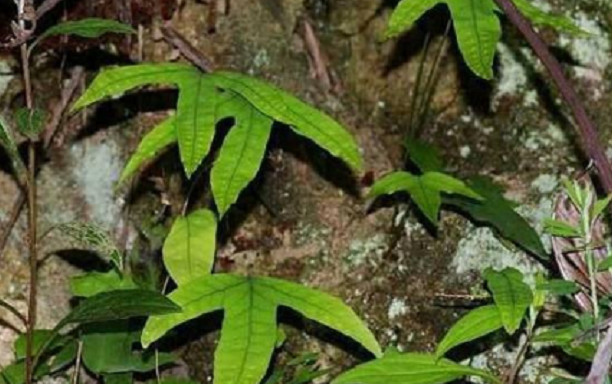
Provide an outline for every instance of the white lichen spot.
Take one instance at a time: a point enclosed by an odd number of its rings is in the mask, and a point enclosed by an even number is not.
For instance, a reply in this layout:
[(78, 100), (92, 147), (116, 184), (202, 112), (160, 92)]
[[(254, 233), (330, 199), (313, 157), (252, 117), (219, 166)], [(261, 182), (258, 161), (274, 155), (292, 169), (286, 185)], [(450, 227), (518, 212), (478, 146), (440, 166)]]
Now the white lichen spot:
[(346, 259), (348, 263), (354, 266), (359, 266), (369, 261), (376, 265), (377, 260), (381, 258), (388, 247), (386, 235), (378, 234), (366, 239), (362, 239), (354, 240), (350, 245)]
[[(496, 270), (500, 270), (509, 267), (516, 268), (524, 274), (527, 282), (533, 284), (536, 273), (545, 269), (539, 263), (520, 249), (507, 247), (501, 242), (489, 228), (482, 228), (470, 227), (467, 236), (460, 240), (455, 256), (451, 264), (457, 275), (463, 275), (470, 272), (481, 272), (490, 267)], [(540, 236), (545, 249), (550, 249), (550, 237), (543, 232), (543, 220), (552, 216), (552, 200), (545, 196), (535, 205), (524, 205), (518, 208), (517, 212), (523, 216), (533, 227)]]
[[(566, 141), (566, 137), (561, 129), (557, 125), (550, 123), (545, 131), (534, 130), (530, 130), (525, 141), (526, 148), (532, 151), (544, 148), (554, 148), (558, 149), (562, 146), (558, 145)], [(554, 151), (552, 152), (547, 152), (548, 155), (553, 155)]]
[(537, 177), (531, 184), (532, 187), (536, 189), (542, 194), (548, 194), (554, 191), (559, 184), (558, 180), (554, 175), (546, 174), (542, 174)]
[(74, 179), (81, 190), (87, 206), (87, 210), (92, 221), (108, 229), (114, 228), (120, 218), (121, 206), (114, 195), (113, 189), (122, 171), (123, 163), (118, 145), (111, 140), (94, 144), (87, 142), (77, 144), (73, 146), (70, 153), (73, 159), (71, 163), (76, 164), (72, 170)]
[(460, 148), (460, 156), (463, 158), (468, 158), (471, 153), (471, 149), (469, 146), (465, 145)]
[(528, 281), (533, 278), (537, 272), (544, 269), (523, 252), (516, 250), (511, 250), (503, 244), (500, 241), (489, 228), (472, 228), (467, 236), (460, 240), (456, 254), (452, 261), (451, 266), (459, 276), (472, 272), (481, 272), (488, 268), (492, 268), (496, 270), (501, 270), (508, 267), (516, 268), (526, 276)]
[(513, 96), (525, 90), (528, 82), (528, 78), (525, 69), (516, 58), (514, 53), (503, 43), (498, 43), (497, 48), (499, 53), (500, 63), (500, 78), (497, 86), (497, 90), (494, 99), (494, 103), (504, 96)]
[(578, 12), (573, 19), (574, 23), (583, 30), (589, 33), (585, 36), (576, 36), (562, 35), (559, 41), (560, 45), (569, 50), (573, 57), (577, 60), (581, 67), (574, 68), (576, 76), (590, 80), (601, 80), (603, 74), (612, 61), (612, 54), (610, 38), (609, 34), (600, 26), (597, 20), (583, 12)]
[(257, 68), (261, 68), (269, 65), (270, 61), (268, 53), (266, 49), (262, 49), (257, 52), (257, 53), (254, 59), (253, 60), (253, 65)]
[(0, 61), (0, 96), (2, 96), (7, 89), (10, 82), (14, 77), (14, 76), (10, 67), (7, 62), (3, 61)]
[(390, 305), (388, 309), (388, 316), (389, 320), (393, 320), (397, 318), (398, 317), (405, 315), (408, 311), (408, 309), (404, 300), (399, 298), (393, 298)]
[(527, 107), (531, 107), (539, 105), (538, 104), (538, 96), (537, 91), (533, 90), (526, 91), (523, 100), (523, 106)]

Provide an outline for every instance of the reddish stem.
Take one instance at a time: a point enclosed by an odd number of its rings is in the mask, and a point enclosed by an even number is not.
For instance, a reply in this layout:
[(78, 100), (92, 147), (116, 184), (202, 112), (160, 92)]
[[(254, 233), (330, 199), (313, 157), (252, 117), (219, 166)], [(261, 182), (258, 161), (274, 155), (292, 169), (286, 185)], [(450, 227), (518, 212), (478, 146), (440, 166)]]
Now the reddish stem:
[(572, 111), (576, 123), (578, 133), (582, 140), (584, 153), (592, 162), (598, 174), (601, 185), (607, 194), (612, 193), (612, 168), (603, 148), (599, 142), (597, 129), (588, 114), (578, 95), (566, 76), (560, 63), (552, 54), (543, 40), (534, 29), (531, 24), (515, 5), (512, 0), (494, 0), (514, 26), (521, 32), (549, 73), (557, 86), (563, 98)]

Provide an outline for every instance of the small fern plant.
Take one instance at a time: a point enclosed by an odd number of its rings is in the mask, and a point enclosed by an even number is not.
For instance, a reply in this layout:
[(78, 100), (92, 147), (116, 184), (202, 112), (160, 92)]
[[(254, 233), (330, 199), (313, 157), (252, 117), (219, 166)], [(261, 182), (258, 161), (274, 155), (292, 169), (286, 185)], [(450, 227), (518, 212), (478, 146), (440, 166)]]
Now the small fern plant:
[[(477, 76), (489, 80), (493, 78), (493, 66), (496, 48), (501, 36), (501, 25), (498, 15), (500, 11), (493, 0), (402, 0), (392, 14), (386, 33), (387, 37), (394, 37), (409, 29), (422, 15), (442, 2), (448, 6), (453, 23), (459, 49), (467, 65)], [(585, 33), (565, 17), (549, 14), (531, 4), (529, 0), (514, 0), (515, 5), (535, 24), (552, 27), (560, 31), (573, 34), (580, 34)]]
[(254, 78), (231, 72), (218, 72), (207, 74), (188, 64), (161, 64), (145, 64), (108, 69), (101, 72), (86, 92), (73, 107), (75, 111), (108, 97), (115, 96), (132, 89), (151, 84), (172, 84), (179, 88), (179, 97), (175, 115), (169, 118), (146, 135), (121, 176), (121, 181), (125, 180), (144, 164), (172, 144), (178, 143), (181, 161), (187, 176), (191, 177), (201, 163), (209, 154), (217, 123), (228, 117), (234, 118), (234, 125), (225, 139), (211, 172), (212, 192), (221, 218), (257, 173), (264, 156), (273, 123), (277, 121), (288, 126), (296, 133), (309, 139), (356, 170), (361, 168), (361, 157), (355, 140), (341, 125), (329, 116), (306, 104), (285, 92)]
[[(217, 124), (220, 120), (231, 117), (235, 122), (225, 138), (211, 171), (212, 190), (219, 216), (223, 217), (258, 171), (275, 121), (285, 124), (298, 134), (308, 138), (356, 170), (361, 169), (361, 156), (353, 137), (335, 120), (282, 91), (254, 78), (230, 72), (203, 73), (191, 66), (182, 64), (146, 64), (103, 70), (73, 107), (75, 111), (108, 97), (114, 96), (134, 88), (150, 84), (175, 84), (180, 92), (175, 114), (156, 127), (145, 136), (123, 172), (120, 181), (124, 181), (168, 146), (178, 142), (180, 158), (187, 176), (191, 177), (202, 162), (209, 155)], [(373, 335), (355, 313), (337, 298), (298, 284), (271, 278), (225, 274), (212, 274), (216, 250), (217, 215), (209, 209), (198, 209), (175, 220), (163, 247), (162, 258), (167, 271), (178, 288), (167, 296), (182, 309), (176, 316), (152, 316), (147, 322), (141, 336), (142, 346), (148, 347), (178, 325), (210, 312), (223, 311), (224, 317), (219, 344), (215, 353), (214, 382), (220, 384), (255, 384), (264, 379), (277, 343), (277, 312), (279, 307), (288, 307), (351, 338), (377, 357), (383, 354)]]

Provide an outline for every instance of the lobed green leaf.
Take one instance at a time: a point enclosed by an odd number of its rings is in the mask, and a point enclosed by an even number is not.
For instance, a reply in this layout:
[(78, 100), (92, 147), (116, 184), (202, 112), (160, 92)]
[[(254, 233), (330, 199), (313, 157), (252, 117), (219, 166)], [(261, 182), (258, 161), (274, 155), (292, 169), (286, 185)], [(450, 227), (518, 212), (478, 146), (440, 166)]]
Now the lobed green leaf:
[(182, 307), (182, 312), (152, 317), (148, 319), (142, 334), (142, 344), (146, 347), (160, 338), (171, 329), (185, 322), (210, 312), (224, 310), (224, 318), (220, 342), (215, 354), (215, 383), (252, 384), (262, 380), (267, 371), (271, 356), (277, 342), (277, 307), (282, 306), (291, 308), (314, 320), (334, 329), (358, 342), (375, 355), (380, 356), (380, 348), (373, 335), (351, 309), (338, 299), (324, 293), (297, 284), (271, 278), (247, 277), (224, 274), (215, 274), (194, 280), (180, 287), (169, 295), (170, 299)]

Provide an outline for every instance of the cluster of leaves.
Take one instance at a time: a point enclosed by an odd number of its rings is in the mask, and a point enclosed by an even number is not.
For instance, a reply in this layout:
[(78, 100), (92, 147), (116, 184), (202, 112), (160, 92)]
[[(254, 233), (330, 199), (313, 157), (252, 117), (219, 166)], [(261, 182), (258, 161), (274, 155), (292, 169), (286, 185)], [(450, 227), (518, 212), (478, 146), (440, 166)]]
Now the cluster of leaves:
[[(498, 15), (500, 11), (493, 0), (402, 0), (395, 9), (390, 19), (387, 31), (387, 37), (393, 37), (408, 29), (425, 13), (441, 3), (447, 4), (454, 25), (458, 46), (467, 65), (477, 75), (488, 80), (492, 79), (494, 74), (493, 69), (494, 58), (497, 45), (501, 37), (501, 27)], [(531, 4), (529, 0), (514, 0), (515, 5), (534, 23), (552, 27), (565, 33), (580, 34), (585, 33), (565, 17), (551, 15)]]
[[(388, 351), (384, 355), (374, 336), (359, 317), (339, 299), (303, 285), (268, 277), (212, 273), (215, 260), (217, 225), (258, 172), (274, 125), (309, 139), (357, 171), (363, 163), (355, 140), (337, 121), (283, 91), (252, 77), (225, 71), (206, 74), (187, 64), (143, 64), (103, 70), (75, 105), (73, 112), (102, 100), (149, 84), (177, 86), (179, 97), (175, 113), (145, 136), (120, 177), (123, 182), (168, 147), (177, 143), (186, 175), (191, 178), (205, 159), (215, 157), (210, 176), (212, 191), (218, 214), (208, 209), (200, 209), (175, 219), (162, 251), (164, 266), (177, 287), (166, 296), (149, 287), (139, 286), (117, 247), (103, 231), (91, 224), (71, 223), (59, 226), (57, 230), (105, 257), (108, 269), (79, 275), (71, 280), (71, 291), (80, 304), (52, 329), (35, 332), (35, 378), (60, 372), (74, 362), (79, 354), (86, 369), (108, 382), (131, 384), (134, 373), (151, 371), (176, 360), (172, 354), (152, 351), (149, 347), (178, 326), (206, 314), (223, 311), (224, 316), (214, 362), (214, 382), (220, 384), (257, 384), (265, 378), (274, 352), (283, 342), (277, 316), (279, 307), (288, 308), (350, 338), (377, 358), (346, 372), (332, 381), (336, 384), (413, 383), (443, 383), (474, 375), (494, 384), (501, 381), (489, 372), (460, 364), (445, 357), (452, 349), (500, 330), (512, 336), (524, 325), (528, 335), (533, 335), (537, 319), (549, 295), (573, 295), (580, 287), (565, 280), (546, 280), (540, 275), (534, 289), (524, 282), (524, 277), (517, 269), (487, 270), (484, 275), (493, 303), (471, 311), (450, 328), (434, 354)], [(447, 205), (496, 230), (501, 236), (542, 259), (547, 256), (537, 234), (515, 210), (514, 204), (503, 197), (503, 190), (487, 179), (474, 178), (464, 182), (445, 173), (443, 163), (428, 145), (413, 140), (405, 144), (417, 173), (397, 172), (382, 178), (371, 189), (370, 198), (406, 191), (427, 220), (436, 226), (442, 205)], [(480, 77), (491, 79), (494, 53), (501, 31), (493, 0), (447, 0), (461, 51), (469, 67)], [(584, 338), (579, 346), (574, 339), (597, 324), (598, 318), (585, 315), (567, 327), (555, 329), (533, 337), (533, 342), (552, 342), (574, 356), (593, 360), (597, 340)], [(101, 20), (85, 20), (61, 24), (42, 34), (31, 47), (50, 36), (68, 34), (94, 38), (108, 32), (133, 33), (132, 29), (116, 22)], [(406, 29), (439, 1), (402, 0), (393, 14), (387, 35), (394, 36)], [(20, 132), (32, 140), (38, 139), (46, 116), (39, 110), (19, 110), (13, 118)], [(573, 33), (582, 32), (565, 19), (546, 14), (524, 0), (517, 0), (517, 6), (535, 22)], [(0, 384), (22, 384), (24, 380), (25, 339), (21, 336), (15, 343), (15, 363), (0, 372)], [(7, 151), (18, 175), (25, 169), (7, 124), (0, 119), (0, 143)], [(291, 383), (305, 383), (327, 372), (314, 368), (312, 356), (291, 361), (288, 365), (303, 367)], [(228, 119), (234, 122), (216, 155), (210, 152), (219, 122)], [(581, 236), (585, 232), (558, 221), (548, 223), (554, 235)], [(268, 383), (280, 382), (287, 372), (279, 369), (268, 378)], [(596, 204), (593, 213), (597, 218), (609, 201)], [(597, 266), (601, 270), (612, 265), (608, 258)]]
[(549, 257), (543, 246), (539, 236), (526, 220), (515, 211), (516, 204), (504, 198), (504, 190), (488, 178), (476, 176), (464, 182), (444, 172), (444, 164), (435, 147), (414, 138), (406, 142), (406, 149), (409, 160), (419, 172), (413, 173), (403, 171), (391, 173), (377, 181), (372, 187), (369, 193), (369, 198), (375, 198), (383, 195), (401, 192), (408, 194), (417, 207), (424, 215), (431, 224), (436, 225), (441, 207), (445, 205), (464, 214), (473, 222), (487, 226), (495, 230), (497, 234), (542, 260)]
[(361, 156), (354, 139), (340, 124), (327, 115), (300, 101), (293, 96), (262, 81), (236, 73), (222, 71), (205, 74), (193, 66), (182, 64), (144, 64), (103, 70), (72, 109), (77, 110), (108, 97), (117, 95), (134, 88), (150, 84), (176, 85), (180, 91), (176, 113), (146, 135), (120, 177), (124, 181), (146, 162), (152, 159), (171, 144), (178, 143), (181, 160), (187, 175), (191, 176), (209, 154), (218, 123), (224, 119), (233, 118), (233, 127), (225, 138), (211, 172), (212, 190), (219, 213), (222, 217), (236, 201), (240, 193), (254, 178), (262, 162), (274, 122), (283, 123), (299, 135), (310, 139), (333, 155), (341, 159), (354, 169), (360, 169), (362, 164)]

